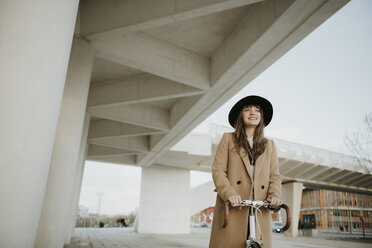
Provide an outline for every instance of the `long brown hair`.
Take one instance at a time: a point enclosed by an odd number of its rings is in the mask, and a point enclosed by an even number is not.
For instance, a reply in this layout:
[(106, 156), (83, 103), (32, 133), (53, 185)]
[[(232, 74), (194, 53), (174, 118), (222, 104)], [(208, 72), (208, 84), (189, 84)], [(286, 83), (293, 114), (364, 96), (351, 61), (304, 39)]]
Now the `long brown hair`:
[[(268, 141), (264, 136), (264, 118), (263, 111), (260, 106), (254, 104), (250, 104), (243, 107), (240, 112), (235, 123), (234, 128), (235, 128), (234, 135), (234, 142), (238, 152), (239, 152), (241, 147), (243, 147), (246, 154), (248, 154), (251, 163), (255, 164), (256, 159), (264, 152)], [(245, 132), (245, 127), (243, 119), (243, 114), (244, 108), (248, 107), (253, 106), (258, 108), (261, 112), (261, 116), (259, 124), (255, 128), (253, 140), (253, 147), (251, 148), (248, 143), (247, 136)], [(250, 154), (251, 152), (253, 156), (253, 160)]]

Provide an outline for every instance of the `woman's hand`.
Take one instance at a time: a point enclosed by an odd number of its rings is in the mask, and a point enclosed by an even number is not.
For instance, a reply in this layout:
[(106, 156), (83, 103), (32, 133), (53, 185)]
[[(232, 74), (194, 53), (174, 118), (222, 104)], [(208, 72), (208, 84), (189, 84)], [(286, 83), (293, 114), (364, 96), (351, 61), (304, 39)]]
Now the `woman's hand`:
[[(242, 200), (240, 195), (233, 195), (228, 198), (228, 199), (231, 205), (240, 204), (242, 203)], [(243, 208), (241, 206), (240, 205), (239, 209)]]
[(274, 197), (268, 197), (267, 200), (269, 202), (271, 206), (269, 207), (270, 209), (275, 211), (276, 213), (280, 208), (279, 206), (284, 203), (278, 198)]
[(271, 205), (280, 205), (284, 203), (278, 198), (274, 197), (268, 197), (267, 200)]

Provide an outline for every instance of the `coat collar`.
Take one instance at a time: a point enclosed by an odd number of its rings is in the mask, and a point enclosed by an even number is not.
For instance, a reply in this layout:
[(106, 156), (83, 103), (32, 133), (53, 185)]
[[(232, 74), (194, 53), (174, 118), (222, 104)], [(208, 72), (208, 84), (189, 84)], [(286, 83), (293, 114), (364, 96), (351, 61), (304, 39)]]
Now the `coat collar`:
[[(240, 147), (239, 154), (243, 161), (247, 172), (253, 182), (253, 173), (252, 168), (250, 164), (248, 156), (245, 151), (243, 147)], [(262, 168), (263, 161), (262, 160), (266, 151), (266, 149), (265, 148), (265, 152), (259, 156), (256, 160), (255, 168), (254, 173), (254, 178), (257, 178)]]

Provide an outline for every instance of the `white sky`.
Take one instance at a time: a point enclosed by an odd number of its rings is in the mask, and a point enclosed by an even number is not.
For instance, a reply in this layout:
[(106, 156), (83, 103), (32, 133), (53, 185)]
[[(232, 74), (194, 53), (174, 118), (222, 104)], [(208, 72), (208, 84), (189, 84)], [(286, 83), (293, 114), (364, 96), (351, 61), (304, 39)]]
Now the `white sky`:
[[(372, 10), (372, 1), (366, 0), (354, 0), (349, 3), (276, 62), (209, 117), (206, 121), (228, 126), (227, 115), (233, 104), (244, 96), (253, 94), (262, 96), (270, 100), (274, 108), (274, 115), (270, 124), (265, 130), (266, 135), (273, 137), (343, 153), (348, 153), (343, 143), (343, 139), (345, 135), (361, 127), (363, 115), (372, 112)], [(90, 208), (93, 212), (97, 211), (98, 201), (98, 193), (103, 192), (101, 213), (112, 214), (126, 214), (138, 208), (141, 172), (140, 168), (132, 166), (124, 166), (86, 161), (80, 200), (80, 205)], [(211, 174), (191, 171), (191, 188), (211, 179)], [(202, 124), (194, 130), (202, 130)]]

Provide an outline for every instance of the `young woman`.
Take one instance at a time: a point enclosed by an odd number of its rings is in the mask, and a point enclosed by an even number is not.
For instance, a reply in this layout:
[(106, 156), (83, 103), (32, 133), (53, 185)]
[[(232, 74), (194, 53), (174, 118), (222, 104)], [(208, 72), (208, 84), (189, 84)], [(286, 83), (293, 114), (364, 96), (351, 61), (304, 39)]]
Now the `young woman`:
[[(212, 168), (212, 175), (216, 189), (217, 195), (209, 247), (212, 248), (241, 248), (245, 247), (245, 242), (247, 238), (248, 230), (249, 208), (230, 208), (229, 223), (228, 227), (222, 228), (224, 215), (224, 205), (227, 200), (232, 204), (236, 204), (241, 203), (242, 199), (266, 200), (273, 204), (282, 204), (280, 199), (281, 187), (281, 177), (279, 170), (276, 146), (273, 141), (264, 137), (264, 127), (268, 125), (272, 119), (273, 111), (271, 103), (266, 99), (259, 96), (252, 95), (241, 99), (234, 105), (229, 114), (229, 123), (235, 130), (234, 132), (224, 133), (217, 149)], [(261, 207), (262, 215), (257, 212), (256, 235), (258, 239), (260, 238), (259, 229), (261, 230), (263, 243), (265, 248), (271, 248), (271, 212), (267, 209)]]

